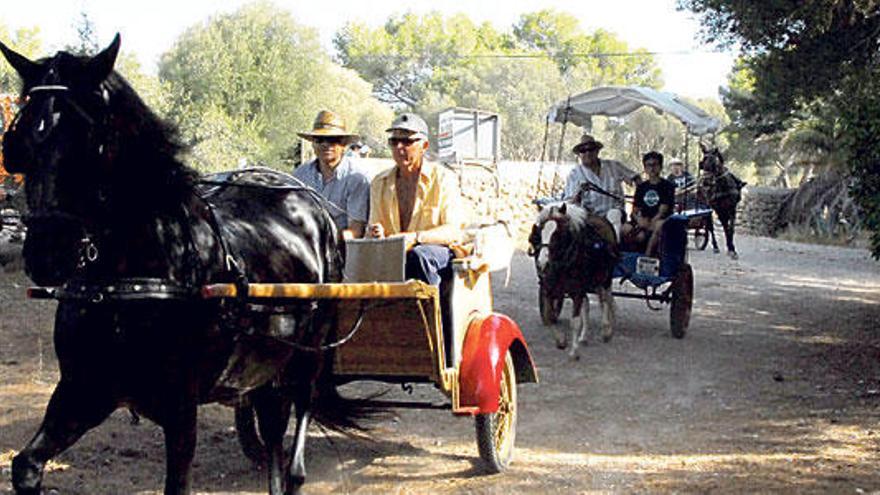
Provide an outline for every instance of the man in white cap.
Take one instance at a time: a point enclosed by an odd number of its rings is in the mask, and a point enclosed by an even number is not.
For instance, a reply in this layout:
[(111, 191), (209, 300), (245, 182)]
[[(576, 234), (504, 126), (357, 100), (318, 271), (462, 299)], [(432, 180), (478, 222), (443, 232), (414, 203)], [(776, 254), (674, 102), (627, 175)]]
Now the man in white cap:
[(671, 173), (666, 178), (675, 185), (675, 199), (676, 207), (679, 211), (686, 209), (694, 208), (696, 204), (696, 182), (693, 176), (684, 169), (684, 164), (682, 160), (677, 158), (672, 158), (669, 163)]
[(571, 149), (579, 158), (579, 164), (574, 167), (567, 178), (564, 190), (564, 200), (574, 201), (589, 209), (594, 213), (607, 218), (614, 228), (619, 240), (624, 216), (624, 195), (621, 182), (634, 186), (639, 180), (639, 174), (618, 161), (599, 159), (599, 151), (605, 146), (590, 135), (584, 134), (579, 143)]
[(316, 116), (312, 132), (303, 132), (297, 134), (312, 143), (316, 158), (294, 170), (293, 175), (307, 185), (311, 187), (331, 203), (330, 212), (339, 230), (350, 230), (353, 237), (363, 237), (368, 216), (370, 182), (368, 177), (345, 152), (349, 144), (357, 139), (357, 135), (349, 132), (342, 117), (328, 110), (323, 110)]
[[(390, 133), (388, 141), (396, 166), (377, 175), (371, 183), (369, 225), (367, 235), (376, 238), (401, 234), (406, 238), (407, 254), (405, 269), (407, 278), (414, 278), (440, 287), (442, 307), (448, 305), (448, 289), (451, 284), (453, 251), (449, 247), (461, 241), (463, 221), (460, 210), (461, 196), (455, 176), (437, 165), (424, 159), (424, 154), (429, 148), (428, 127), (423, 119), (413, 113), (404, 113), (398, 117), (386, 131)], [(444, 307), (444, 325), (448, 326), (446, 319), (448, 312)]]

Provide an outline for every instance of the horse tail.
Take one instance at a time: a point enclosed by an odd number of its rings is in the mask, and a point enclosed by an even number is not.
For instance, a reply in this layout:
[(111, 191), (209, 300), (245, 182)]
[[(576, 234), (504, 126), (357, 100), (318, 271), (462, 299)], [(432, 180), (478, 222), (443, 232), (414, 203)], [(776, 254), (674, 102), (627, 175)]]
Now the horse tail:
[(346, 434), (366, 433), (373, 429), (365, 424), (389, 418), (393, 415), (389, 408), (375, 404), (374, 400), (386, 392), (379, 392), (365, 398), (348, 398), (340, 394), (336, 385), (328, 380), (322, 380), (317, 385), (317, 395), (313, 403), (312, 412), (312, 419), (325, 428)]

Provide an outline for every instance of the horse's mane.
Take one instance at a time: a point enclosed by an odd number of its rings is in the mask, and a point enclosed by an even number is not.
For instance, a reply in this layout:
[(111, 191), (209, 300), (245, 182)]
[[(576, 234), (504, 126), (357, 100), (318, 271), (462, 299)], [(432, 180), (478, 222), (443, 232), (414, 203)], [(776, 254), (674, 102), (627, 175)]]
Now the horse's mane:
[[(589, 213), (586, 209), (573, 203), (565, 203), (566, 210), (565, 214), (571, 226), (574, 230), (581, 230), (587, 223), (587, 217)], [(537, 224), (543, 224), (550, 219), (552, 215), (559, 215), (559, 208), (563, 202), (556, 203), (551, 203), (542, 208), (537, 219)]]
[(569, 254), (564, 256), (572, 261), (577, 257), (586, 254), (582, 251), (584, 247), (591, 244), (600, 237), (593, 227), (588, 221), (589, 211), (581, 206), (570, 203), (565, 203), (565, 213), (560, 212), (561, 203), (555, 203), (547, 206), (539, 213), (538, 224), (542, 225), (550, 220), (564, 220), (561, 222), (557, 221), (558, 228), (564, 229), (568, 233), (558, 238), (565, 240), (564, 251)]
[[(89, 97), (82, 92), (105, 91), (108, 97), (107, 106), (90, 116), (96, 120), (95, 125), (105, 127), (97, 131), (105, 133), (103, 154), (111, 165), (109, 178), (113, 183), (114, 190), (121, 191), (120, 197), (132, 204), (146, 200), (154, 204), (158, 199), (176, 200), (180, 198), (179, 194), (192, 189), (193, 179), (198, 176), (197, 172), (184, 165), (179, 156), (187, 150), (181, 140), (176, 126), (160, 118), (145, 103), (121, 74), (114, 70), (101, 82), (101, 89), (95, 88), (96, 82), (88, 83), (90, 57), (60, 52), (53, 56), (41, 59), (35, 62), (47, 71), (46, 79), (35, 78), (24, 83), (21, 96), (26, 96), (34, 84), (69, 84), (71, 91), (70, 98), (75, 100)], [(53, 72), (64, 75), (64, 80), (52, 75)]]
[(189, 190), (198, 173), (183, 164), (179, 156), (188, 149), (182, 143), (176, 126), (162, 119), (155, 114), (121, 75), (114, 71), (104, 81), (109, 93), (110, 129), (110, 151), (115, 162), (125, 165), (117, 177), (126, 183), (116, 183), (119, 187), (153, 193), (163, 191), (184, 189)]
[(540, 230), (545, 223), (552, 220), (557, 221), (557, 230), (551, 241), (550, 257), (542, 276), (544, 281), (549, 284), (582, 284), (584, 289), (597, 282), (595, 276), (606, 272), (617, 262), (616, 246), (609, 247), (605, 239), (590, 219), (591, 213), (583, 207), (565, 202), (565, 212), (560, 212), (563, 203), (555, 203), (546, 206), (539, 214), (530, 242), (534, 245), (536, 240), (540, 244)]

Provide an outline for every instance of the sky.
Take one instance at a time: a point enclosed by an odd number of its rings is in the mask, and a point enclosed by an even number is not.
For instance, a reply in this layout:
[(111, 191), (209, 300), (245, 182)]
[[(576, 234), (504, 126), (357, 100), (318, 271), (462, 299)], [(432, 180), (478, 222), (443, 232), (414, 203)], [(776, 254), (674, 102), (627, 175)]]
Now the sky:
[[(718, 97), (718, 87), (724, 85), (736, 54), (716, 52), (710, 47), (700, 45), (697, 37), (698, 23), (689, 12), (675, 11), (675, 0), (544, 0), (538, 1), (516, 0), (412, 0), (405, 2), (386, 0), (273, 0), (275, 4), (291, 12), (298, 23), (318, 29), (323, 43), (331, 52), (333, 34), (348, 21), (357, 21), (378, 27), (392, 14), (408, 11), (419, 13), (439, 11), (445, 14), (466, 13), (476, 22), (490, 21), (497, 29), (508, 30), (521, 14), (550, 7), (574, 15), (584, 30), (590, 32), (600, 28), (614, 33), (632, 49), (643, 48), (655, 53), (665, 81), (664, 90), (695, 98)], [(12, 29), (39, 26), (47, 56), (66, 44), (76, 43), (77, 35), (74, 27), (84, 10), (95, 25), (98, 39), (103, 46), (109, 43), (116, 32), (121, 33), (123, 51), (135, 53), (146, 72), (155, 73), (159, 56), (171, 47), (178, 36), (188, 27), (205, 21), (213, 15), (234, 11), (248, 0), (5, 0), (0, 3), (0, 20)]]

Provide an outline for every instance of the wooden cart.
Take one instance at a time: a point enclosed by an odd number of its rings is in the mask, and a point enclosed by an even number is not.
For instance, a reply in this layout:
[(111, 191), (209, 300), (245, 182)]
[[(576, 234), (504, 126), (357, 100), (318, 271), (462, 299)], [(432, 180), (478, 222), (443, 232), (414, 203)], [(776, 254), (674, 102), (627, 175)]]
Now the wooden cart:
[[(307, 284), (252, 284), (248, 286), (247, 300), (253, 303), (282, 306), (298, 302), (328, 299), (336, 301), (338, 308), (336, 336), (346, 342), (334, 350), (333, 375), (338, 383), (366, 380), (405, 384), (410, 383), (432, 384), (449, 399), (444, 404), (389, 401), (373, 401), (384, 407), (427, 408), (444, 408), (456, 415), (474, 417), (478, 450), (488, 472), (500, 472), (508, 466), (513, 456), (517, 416), (517, 383), (537, 382), (537, 373), (523, 336), (516, 323), (505, 315), (493, 311), (490, 275), (478, 257), (455, 260), (450, 304), (452, 328), (443, 332), (438, 288), (415, 280), (395, 282)], [(251, 410), (244, 406), (238, 409), (236, 416), (239, 438), (246, 454), (256, 460), (263, 454)], [(209, 298), (238, 297), (237, 287), (231, 284), (205, 286), (204, 295)]]

